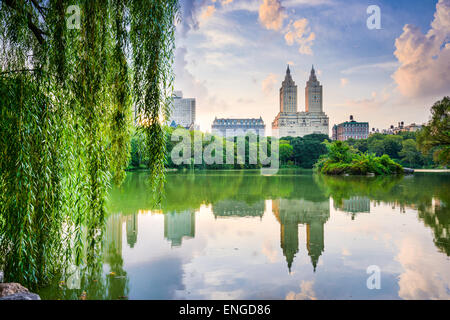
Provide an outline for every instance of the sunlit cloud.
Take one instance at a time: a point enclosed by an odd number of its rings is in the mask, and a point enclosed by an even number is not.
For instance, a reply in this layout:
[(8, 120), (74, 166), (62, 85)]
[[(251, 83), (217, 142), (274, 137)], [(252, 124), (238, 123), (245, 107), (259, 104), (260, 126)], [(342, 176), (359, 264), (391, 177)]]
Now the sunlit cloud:
[(203, 10), (200, 16), (200, 20), (204, 21), (205, 20), (209, 19), (215, 13), (216, 9), (214, 5), (209, 5)]
[(263, 26), (267, 29), (269, 29), (277, 31), (281, 29), (283, 25), (283, 22), (287, 15), (285, 12), (285, 8), (281, 5), (281, 1), (277, 0), (263, 0), (263, 2), (259, 8), (259, 20)]
[(396, 39), (395, 44), (396, 49), (394, 53), (401, 65), (393, 75), (400, 91), (404, 95), (410, 97), (414, 97), (437, 94), (448, 94), (450, 81), (450, 43), (448, 43), (450, 32), (450, 0), (439, 0), (431, 27), (427, 33), (423, 34), (419, 27), (408, 24), (404, 26), (403, 31), (400, 37)]
[(276, 74), (270, 73), (262, 82), (262, 89), (263, 93), (267, 96), (274, 92), (273, 91), (273, 90), (276, 83), (277, 83), (278, 77)]
[(340, 81), (342, 87), (345, 87), (349, 82), (350, 81), (346, 78), (341, 78)]
[(287, 29), (288, 30), (285, 35), (285, 40), (287, 44), (291, 46), (296, 43), (300, 46), (299, 51), (301, 54), (312, 55), (313, 52), (311, 47), (315, 38), (315, 33), (311, 31), (310, 27), (308, 25), (309, 21), (305, 18), (302, 18), (290, 23)]

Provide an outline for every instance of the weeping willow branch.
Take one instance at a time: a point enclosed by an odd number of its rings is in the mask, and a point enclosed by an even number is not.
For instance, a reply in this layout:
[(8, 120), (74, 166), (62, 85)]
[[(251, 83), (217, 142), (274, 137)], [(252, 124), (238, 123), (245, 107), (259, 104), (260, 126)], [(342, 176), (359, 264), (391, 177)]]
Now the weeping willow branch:
[[(0, 32), (2, 39), (0, 86), (0, 269), (4, 269), (6, 281), (18, 281), (32, 288), (49, 282), (57, 275), (64, 273), (63, 267), (75, 262), (86, 270), (99, 270), (103, 230), (106, 213), (105, 203), (112, 173), (115, 182), (121, 183), (129, 159), (131, 108), (133, 102), (141, 117), (140, 128), (146, 135), (153, 189), (162, 188), (164, 182), (165, 144), (166, 139), (161, 124), (169, 115), (173, 81), (174, 20), (178, 11), (177, 1), (150, 0), (136, 1), (106, 0), (56, 0), (45, 2), (30, 0), (2, 0), (0, 14)], [(78, 5), (81, 10), (81, 29), (67, 30), (65, 13), (68, 5)]]
[(116, 184), (121, 184), (125, 177), (125, 170), (128, 165), (130, 157), (130, 150), (131, 136), (129, 128), (131, 123), (130, 95), (128, 69), (126, 57), (127, 38), (125, 4), (124, 0), (112, 0), (112, 11), (114, 31), (114, 45), (110, 71), (112, 71), (111, 81), (112, 85), (112, 100), (113, 110), (110, 121), (111, 157), (111, 168), (113, 179)]
[[(162, 123), (170, 115), (170, 99), (173, 89), (173, 74), (172, 70), (174, 45), (174, 23), (178, 10), (177, 0), (144, 0), (140, 2), (132, 2), (130, 10), (131, 22), (131, 40), (133, 55), (133, 95), (135, 107), (139, 115), (140, 129), (146, 133), (146, 143), (150, 160), (149, 164), (151, 181), (154, 194), (161, 194), (157, 191), (162, 188), (164, 183), (164, 166), (166, 159), (165, 137), (162, 128)], [(155, 24), (155, 20), (161, 23)]]

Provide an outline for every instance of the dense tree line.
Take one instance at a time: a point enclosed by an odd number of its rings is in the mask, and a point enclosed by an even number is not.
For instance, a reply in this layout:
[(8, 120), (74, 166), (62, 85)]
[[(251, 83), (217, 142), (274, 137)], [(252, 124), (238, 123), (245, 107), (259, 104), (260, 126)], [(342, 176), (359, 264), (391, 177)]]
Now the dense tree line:
[[(352, 148), (362, 153), (368, 153), (379, 157), (383, 155), (387, 155), (392, 159), (403, 166), (413, 168), (435, 168), (441, 166), (433, 158), (433, 153), (422, 154), (417, 141), (418, 133), (410, 132), (402, 132), (396, 135), (374, 134), (367, 139), (356, 140), (350, 139), (346, 142)], [(331, 141), (327, 135), (319, 134), (312, 134), (302, 137), (285, 137), (279, 140), (279, 153), (280, 167), (295, 167), (309, 169), (313, 168), (321, 156), (327, 153), (327, 149), (323, 141)], [(184, 164), (179, 166), (174, 164), (170, 155), (173, 148), (176, 143), (167, 138), (167, 148), (168, 156), (166, 164), (166, 168), (188, 168), (192, 167), (198, 169), (246, 169), (259, 168), (261, 164), (255, 165), (249, 164), (248, 157), (249, 139), (247, 136), (246, 141), (246, 159), (245, 164), (223, 165), (214, 164), (210, 165), (205, 164), (192, 166)], [(144, 145), (145, 141), (142, 133), (136, 132), (133, 136), (131, 142), (131, 157), (128, 169), (145, 168), (149, 160), (145, 153)], [(167, 135), (174, 129), (166, 128)], [(196, 132), (203, 137), (205, 133)], [(203, 142), (203, 148), (209, 143)], [(195, 135), (192, 131), (191, 136)]]

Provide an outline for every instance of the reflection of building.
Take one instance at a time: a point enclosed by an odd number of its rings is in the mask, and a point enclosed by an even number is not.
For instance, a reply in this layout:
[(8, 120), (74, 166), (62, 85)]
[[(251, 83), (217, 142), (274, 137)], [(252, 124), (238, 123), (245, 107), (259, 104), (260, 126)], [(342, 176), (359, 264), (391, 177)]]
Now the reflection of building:
[(243, 201), (231, 200), (222, 200), (212, 205), (212, 210), (215, 217), (226, 217), (230, 216), (247, 217), (255, 217), (257, 216), (262, 217), (264, 213), (265, 208), (265, 204), (264, 200), (258, 201), (250, 205)]
[(305, 89), (305, 112), (298, 112), (297, 107), (297, 86), (293, 80), (288, 65), (285, 78), (280, 89), (280, 111), (272, 123), (272, 134), (276, 137), (302, 137), (311, 134), (329, 134), (329, 118), (323, 111), (323, 95), (322, 86), (317, 79), (313, 66), (310, 76)]
[(105, 235), (105, 240), (104, 251), (106, 255), (106, 261), (109, 262), (108, 257), (117, 256), (115, 255), (122, 256), (122, 233), (123, 223), (126, 222), (126, 230), (127, 242), (130, 247), (133, 248), (137, 241), (137, 237), (138, 223), (137, 213), (129, 215), (115, 214), (108, 217), (106, 224)]
[(288, 265), (289, 272), (295, 256), (299, 249), (298, 244), (298, 224), (306, 224), (307, 231), (306, 238), (306, 246), (315, 272), (319, 258), (324, 249), (324, 224), (328, 219), (330, 214), (329, 201), (315, 202), (301, 199), (297, 200), (279, 199), (272, 201), (272, 210), (277, 219), (280, 223), (281, 231), (281, 246)]
[(342, 201), (341, 205), (337, 206), (335, 204), (335, 209), (339, 209), (341, 211), (351, 213), (352, 217), (352, 221), (354, 219), (357, 213), (361, 213), (363, 212), (370, 213), (370, 200), (368, 197), (362, 196), (354, 196), (350, 198), (342, 200)]
[(164, 237), (171, 242), (172, 247), (177, 246), (181, 246), (183, 237), (194, 238), (195, 236), (195, 211), (185, 210), (187, 211), (175, 212), (168, 212), (164, 214)]
[(354, 140), (363, 139), (367, 139), (369, 135), (369, 122), (358, 122), (354, 120), (353, 116), (350, 116), (350, 121), (345, 122), (337, 125), (334, 125), (332, 129), (332, 139), (335, 140), (345, 141), (349, 139), (356, 139)]
[(212, 125), (212, 134), (224, 137), (228, 137), (243, 136), (249, 133), (252, 133), (258, 136), (265, 136), (265, 125), (263, 120), (260, 116), (260, 118), (234, 119), (221, 119), (215, 118), (215, 119)]
[(132, 215), (128, 215), (126, 218), (126, 224), (127, 242), (130, 247), (133, 248), (137, 241), (138, 221), (138, 217), (137, 213)]
[(105, 256), (105, 260), (108, 264), (112, 258), (117, 255), (122, 256), (122, 226), (124, 220), (122, 214), (114, 214), (109, 216), (106, 223), (105, 236), (104, 248)]

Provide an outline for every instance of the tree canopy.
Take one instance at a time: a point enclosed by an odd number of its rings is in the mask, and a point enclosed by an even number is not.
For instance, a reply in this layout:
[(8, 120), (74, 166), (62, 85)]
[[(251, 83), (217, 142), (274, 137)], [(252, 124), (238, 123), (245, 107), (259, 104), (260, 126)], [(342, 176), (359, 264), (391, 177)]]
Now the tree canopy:
[(427, 154), (433, 151), (433, 156), (436, 162), (438, 162), (445, 166), (449, 164), (450, 160), (450, 97), (445, 97), (433, 105), (431, 109), (431, 120), (422, 129), (417, 139), (419, 147), (423, 153)]

